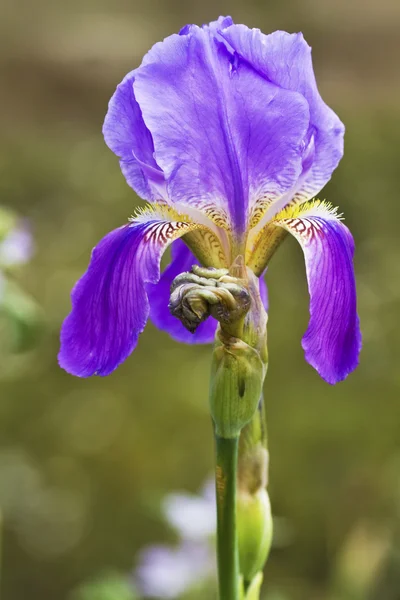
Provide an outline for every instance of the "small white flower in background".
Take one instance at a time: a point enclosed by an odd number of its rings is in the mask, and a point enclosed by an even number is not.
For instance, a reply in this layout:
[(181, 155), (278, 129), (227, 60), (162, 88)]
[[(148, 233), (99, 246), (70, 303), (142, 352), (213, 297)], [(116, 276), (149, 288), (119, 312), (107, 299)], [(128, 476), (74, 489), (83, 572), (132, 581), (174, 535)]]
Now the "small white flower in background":
[[(29, 261), (33, 253), (33, 240), (31, 232), (26, 221), (20, 221), (8, 231), (4, 237), (1, 236), (2, 230), (0, 222), (0, 300), (5, 292), (7, 281), (5, 275), (6, 271), (20, 265), (24, 264)], [(0, 220), (2, 215), (0, 211)]]
[(14, 276), (15, 271), (30, 260), (34, 251), (34, 244), (28, 220), (20, 219), (13, 211), (0, 207), (0, 309), (1, 325), (6, 324), (6, 335), (2, 337), (1, 357), (0, 364), (0, 369), (7, 371), (8, 368), (3, 359), (10, 352), (15, 353), (31, 349), (35, 344), (44, 324), (43, 315), (39, 306)]
[(214, 483), (208, 480), (199, 495), (183, 493), (174, 493), (167, 495), (162, 504), (162, 511), (167, 521), (177, 532), (181, 540), (177, 547), (162, 545), (151, 546), (140, 552), (135, 581), (139, 590), (144, 597), (172, 599), (178, 598), (188, 590), (215, 577), (215, 550), (213, 540), (216, 530), (216, 515)]
[(163, 512), (168, 523), (172, 525), (183, 539), (188, 540), (204, 540), (216, 534), (216, 514), (215, 491), (215, 483), (211, 480), (206, 482), (202, 490), (201, 495), (197, 495), (184, 493), (173, 493), (166, 496), (163, 503)]
[(172, 599), (179, 598), (184, 592), (211, 577), (214, 571), (214, 558), (210, 543), (193, 543), (184, 541), (176, 548), (165, 546), (152, 546), (146, 549), (141, 553), (136, 574), (136, 583), (139, 590), (144, 597)]
[(34, 248), (32, 235), (29, 227), (26, 221), (20, 221), (0, 242), (0, 267), (5, 269), (14, 267), (28, 262), (32, 256)]

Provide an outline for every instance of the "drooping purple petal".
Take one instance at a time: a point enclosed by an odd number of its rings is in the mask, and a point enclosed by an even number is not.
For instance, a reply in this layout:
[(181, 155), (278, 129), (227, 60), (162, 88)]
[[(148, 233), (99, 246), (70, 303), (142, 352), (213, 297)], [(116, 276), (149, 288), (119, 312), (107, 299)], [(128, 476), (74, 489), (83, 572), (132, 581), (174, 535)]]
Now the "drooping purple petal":
[(94, 375), (108, 375), (132, 352), (145, 325), (149, 314), (149, 304), (146, 291), (146, 284), (158, 282), (160, 274), (160, 260), (163, 252), (172, 240), (186, 232), (191, 226), (185, 223), (157, 219), (154, 215), (145, 220), (139, 220), (115, 230), (105, 236), (93, 250), (88, 270), (77, 283), (72, 292), (72, 311), (63, 324), (61, 335), (61, 347), (59, 355), (59, 364), (69, 373), (83, 377)]
[(305, 41), (301, 33), (291, 34), (281, 31), (266, 35), (257, 29), (250, 29), (243, 25), (234, 25), (219, 32), (235, 50), (235, 51), (269, 81), (285, 89), (301, 93), (307, 101), (310, 111), (310, 120), (308, 132), (304, 139), (303, 176), (295, 192), (302, 201), (310, 198), (319, 192), (331, 177), (343, 154), (343, 143), (344, 127), (337, 115), (326, 105), (319, 94), (314, 75), (310, 47)]
[(301, 245), (304, 253), (310, 298), (310, 319), (308, 328), (303, 338), (302, 343), (306, 359), (328, 383), (333, 384), (344, 379), (358, 364), (361, 342), (361, 336), (356, 305), (356, 290), (353, 263), (354, 243), (350, 231), (335, 215), (321, 207), (310, 211), (300, 217), (283, 219), (277, 223), (294, 235)]
[(154, 148), (151, 134), (144, 124), (140, 108), (136, 100), (134, 90), (135, 71), (131, 71), (118, 86), (110, 101), (103, 127), (103, 135), (108, 146), (120, 159), (121, 169), (128, 183), (143, 199), (152, 200), (160, 199), (165, 197), (165, 182), (164, 175), (153, 158)]
[(180, 320), (171, 315), (168, 306), (170, 295), (170, 290), (172, 282), (177, 275), (190, 270), (193, 265), (199, 263), (190, 250), (181, 240), (177, 240), (172, 246), (171, 255), (172, 260), (169, 266), (163, 272), (158, 283), (154, 285), (150, 283), (147, 287), (147, 292), (150, 304), (150, 318), (155, 325), (160, 329), (167, 332), (172, 338), (178, 341), (191, 344), (202, 343), (213, 343), (216, 331), (218, 324), (216, 320), (210, 317), (200, 325), (194, 334), (190, 333), (182, 324)]
[(134, 90), (147, 128), (151, 131), (155, 152), (155, 159), (165, 174), (170, 201), (196, 205), (206, 202), (220, 205), (229, 214), (234, 228), (239, 234), (244, 232), (247, 224), (247, 211), (250, 197), (280, 196), (294, 185), (301, 172), (305, 138), (309, 124), (309, 108), (303, 94), (282, 89), (262, 76), (237, 54), (228, 50), (228, 45), (219, 40), (214, 29), (191, 26), (178, 35), (174, 35), (159, 43), (147, 54), (135, 75)]

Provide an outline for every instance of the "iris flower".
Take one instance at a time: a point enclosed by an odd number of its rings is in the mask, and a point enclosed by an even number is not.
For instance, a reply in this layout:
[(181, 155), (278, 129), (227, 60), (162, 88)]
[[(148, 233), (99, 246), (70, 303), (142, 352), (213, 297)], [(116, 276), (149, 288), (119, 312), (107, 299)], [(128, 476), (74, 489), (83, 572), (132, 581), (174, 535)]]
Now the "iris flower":
[[(260, 30), (234, 24), (230, 17), (223, 17), (203, 27), (189, 25), (152, 47), (139, 67), (128, 74), (118, 86), (110, 102), (103, 129), (106, 144), (119, 157), (121, 169), (130, 187), (149, 204), (126, 224), (105, 236), (94, 249), (88, 269), (72, 291), (72, 311), (63, 324), (59, 362), (66, 371), (78, 376), (108, 375), (132, 353), (148, 319), (180, 342), (213, 342), (217, 322), (209, 317), (192, 336), (167, 310), (171, 283), (175, 276), (199, 263), (206, 267), (229, 268), (237, 256), (243, 256), (246, 264), (259, 278), (263, 290), (262, 276), (275, 250), (289, 232), (296, 238), (303, 250), (310, 297), (310, 321), (302, 342), (306, 359), (331, 385), (343, 379), (357, 366), (361, 340), (357, 313), (353, 259), (354, 245), (352, 236), (331, 204), (313, 199), (330, 178), (342, 156), (344, 127), (338, 117), (323, 101), (317, 89), (309, 47), (301, 35), (278, 31), (266, 36)], [(161, 256), (172, 243), (171, 264), (160, 274)]]

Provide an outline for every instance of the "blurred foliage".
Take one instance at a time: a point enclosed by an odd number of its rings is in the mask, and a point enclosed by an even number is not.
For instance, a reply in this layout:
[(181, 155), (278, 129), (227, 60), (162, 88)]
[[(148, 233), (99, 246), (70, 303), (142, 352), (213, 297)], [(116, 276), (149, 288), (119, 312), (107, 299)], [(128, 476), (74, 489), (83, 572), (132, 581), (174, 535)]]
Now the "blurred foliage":
[(136, 600), (136, 594), (134, 594), (133, 587), (125, 577), (114, 573), (104, 575), (93, 581), (85, 583), (77, 588), (71, 595), (69, 600)]
[[(0, 391), (0, 504), (4, 517), (2, 548), (2, 600), (65, 600), (85, 581), (96, 581), (108, 568), (129, 574), (139, 548), (156, 541), (174, 542), (173, 535), (159, 520), (159, 500), (171, 489), (196, 490), (212, 467), (213, 447), (207, 400), (210, 348), (178, 345), (149, 324), (134, 355), (114, 374), (105, 379), (78, 380), (59, 370), (56, 359), (60, 324), (69, 310), (69, 291), (88, 263), (90, 250), (105, 232), (125, 222), (139, 200), (125, 183), (116, 159), (102, 141), (101, 127), (107, 103), (116, 85), (152, 44), (188, 22), (204, 22), (228, 12), (238, 21), (270, 31), (275, 29), (302, 30), (313, 47), (318, 83), (325, 100), (339, 113), (347, 128), (345, 158), (321, 196), (340, 206), (356, 239), (356, 267), (364, 345), (360, 367), (346, 382), (329, 388), (304, 361), (300, 341), (307, 324), (308, 298), (301, 249), (289, 239), (273, 259), (268, 275), (270, 298), (269, 344), (270, 368), (265, 387), (271, 456), (270, 491), (273, 511), (288, 524), (287, 543), (274, 547), (264, 574), (265, 600), (398, 600), (400, 585), (400, 435), (399, 404), (400, 269), (398, 225), (400, 214), (398, 197), (400, 129), (399, 40), (399, 1), (296, 0), (241, 0), (193, 3), (180, 0), (90, 0), (18, 2), (4, 0), (0, 22), (1, 125), (0, 172), (0, 202), (30, 220), (37, 245), (35, 257), (15, 278), (43, 309), (47, 327), (36, 347), (22, 354), (10, 354), (8, 332), (1, 332)], [(78, 600), (90, 598), (89, 587), (77, 596)]]
[(38, 336), (43, 325), (43, 317), (37, 304), (16, 280), (17, 271), (31, 259), (33, 251), (33, 239), (29, 226), (12, 211), (0, 207), (0, 337), (3, 342), (0, 347), (0, 358), (3, 370), (7, 363), (7, 358), (10, 351), (19, 352), (25, 351), (35, 345)]

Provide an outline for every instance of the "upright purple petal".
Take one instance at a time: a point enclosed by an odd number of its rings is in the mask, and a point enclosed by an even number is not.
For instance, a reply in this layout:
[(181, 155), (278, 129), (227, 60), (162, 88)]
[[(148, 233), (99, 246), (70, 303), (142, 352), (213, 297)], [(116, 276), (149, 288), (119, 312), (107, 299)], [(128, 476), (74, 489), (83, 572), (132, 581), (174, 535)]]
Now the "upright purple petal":
[(179, 274), (190, 270), (193, 265), (199, 263), (188, 247), (181, 240), (177, 240), (172, 246), (171, 255), (171, 263), (163, 272), (157, 284), (149, 284), (147, 287), (147, 292), (150, 304), (150, 318), (155, 325), (160, 329), (167, 332), (172, 338), (180, 342), (194, 344), (213, 343), (218, 324), (216, 320), (210, 317), (199, 326), (194, 334), (190, 333), (182, 324), (180, 320), (171, 315), (168, 306), (170, 295), (170, 290), (172, 282), (175, 278)]
[(301, 245), (304, 253), (310, 298), (310, 319), (308, 328), (303, 338), (302, 343), (306, 359), (328, 383), (333, 384), (344, 379), (358, 364), (361, 342), (361, 336), (356, 305), (356, 289), (353, 264), (354, 243), (351, 234), (347, 228), (330, 209), (320, 204), (305, 211), (302, 216), (281, 219), (276, 222), (294, 235)]
[(191, 27), (184, 30), (183, 35), (174, 35), (155, 45), (147, 55), (135, 75), (134, 90), (146, 125), (152, 135), (156, 161), (165, 174), (170, 201), (196, 205), (207, 202), (221, 206), (230, 216), (232, 224), (240, 236), (247, 227), (249, 197), (279, 197), (294, 185), (301, 173), (305, 138), (309, 125), (309, 108), (303, 94), (282, 89), (262, 76), (237, 54), (228, 50), (228, 45), (219, 41), (214, 28)]
[(129, 185), (144, 199), (153, 200), (164, 198), (165, 194), (165, 184), (164, 175), (154, 159), (154, 147), (151, 134), (144, 124), (140, 108), (135, 98), (134, 89), (135, 71), (131, 71), (118, 86), (110, 101), (103, 127), (103, 132), (105, 140), (110, 149), (120, 158), (121, 169)]
[(218, 33), (220, 29), (223, 29), (230, 26), (234, 24), (232, 18), (229, 16), (220, 16), (216, 21), (212, 21), (207, 25), (203, 25), (203, 29), (208, 28), (212, 30), (213, 32)]
[(220, 32), (235, 51), (269, 81), (285, 89), (301, 93), (307, 101), (310, 111), (310, 122), (308, 132), (304, 139), (303, 176), (295, 191), (300, 200), (305, 200), (317, 194), (330, 178), (333, 171), (338, 164), (343, 154), (343, 143), (344, 127), (337, 115), (326, 105), (319, 94), (314, 75), (310, 47), (305, 41), (302, 34), (289, 34), (281, 30), (265, 36), (259, 29), (250, 29), (243, 25), (233, 25)]
[[(208, 24), (205, 24), (201, 27), (204, 29), (209, 29), (217, 36), (219, 36), (219, 30), (227, 27), (233, 24), (233, 19), (229, 16), (225, 17), (221, 16), (215, 21), (213, 21)], [(198, 26), (191, 24), (187, 24), (180, 30), (179, 35), (186, 35), (190, 33), (192, 29)]]
[(63, 324), (61, 335), (61, 347), (59, 355), (59, 364), (69, 373), (83, 377), (94, 375), (108, 375), (132, 352), (145, 325), (149, 314), (149, 305), (145, 284), (158, 282), (160, 274), (160, 260), (163, 252), (170, 242), (190, 229), (190, 225), (184, 222), (161, 220), (152, 215), (115, 230), (105, 236), (93, 250), (91, 260), (87, 271), (77, 283), (72, 292), (72, 311)]

